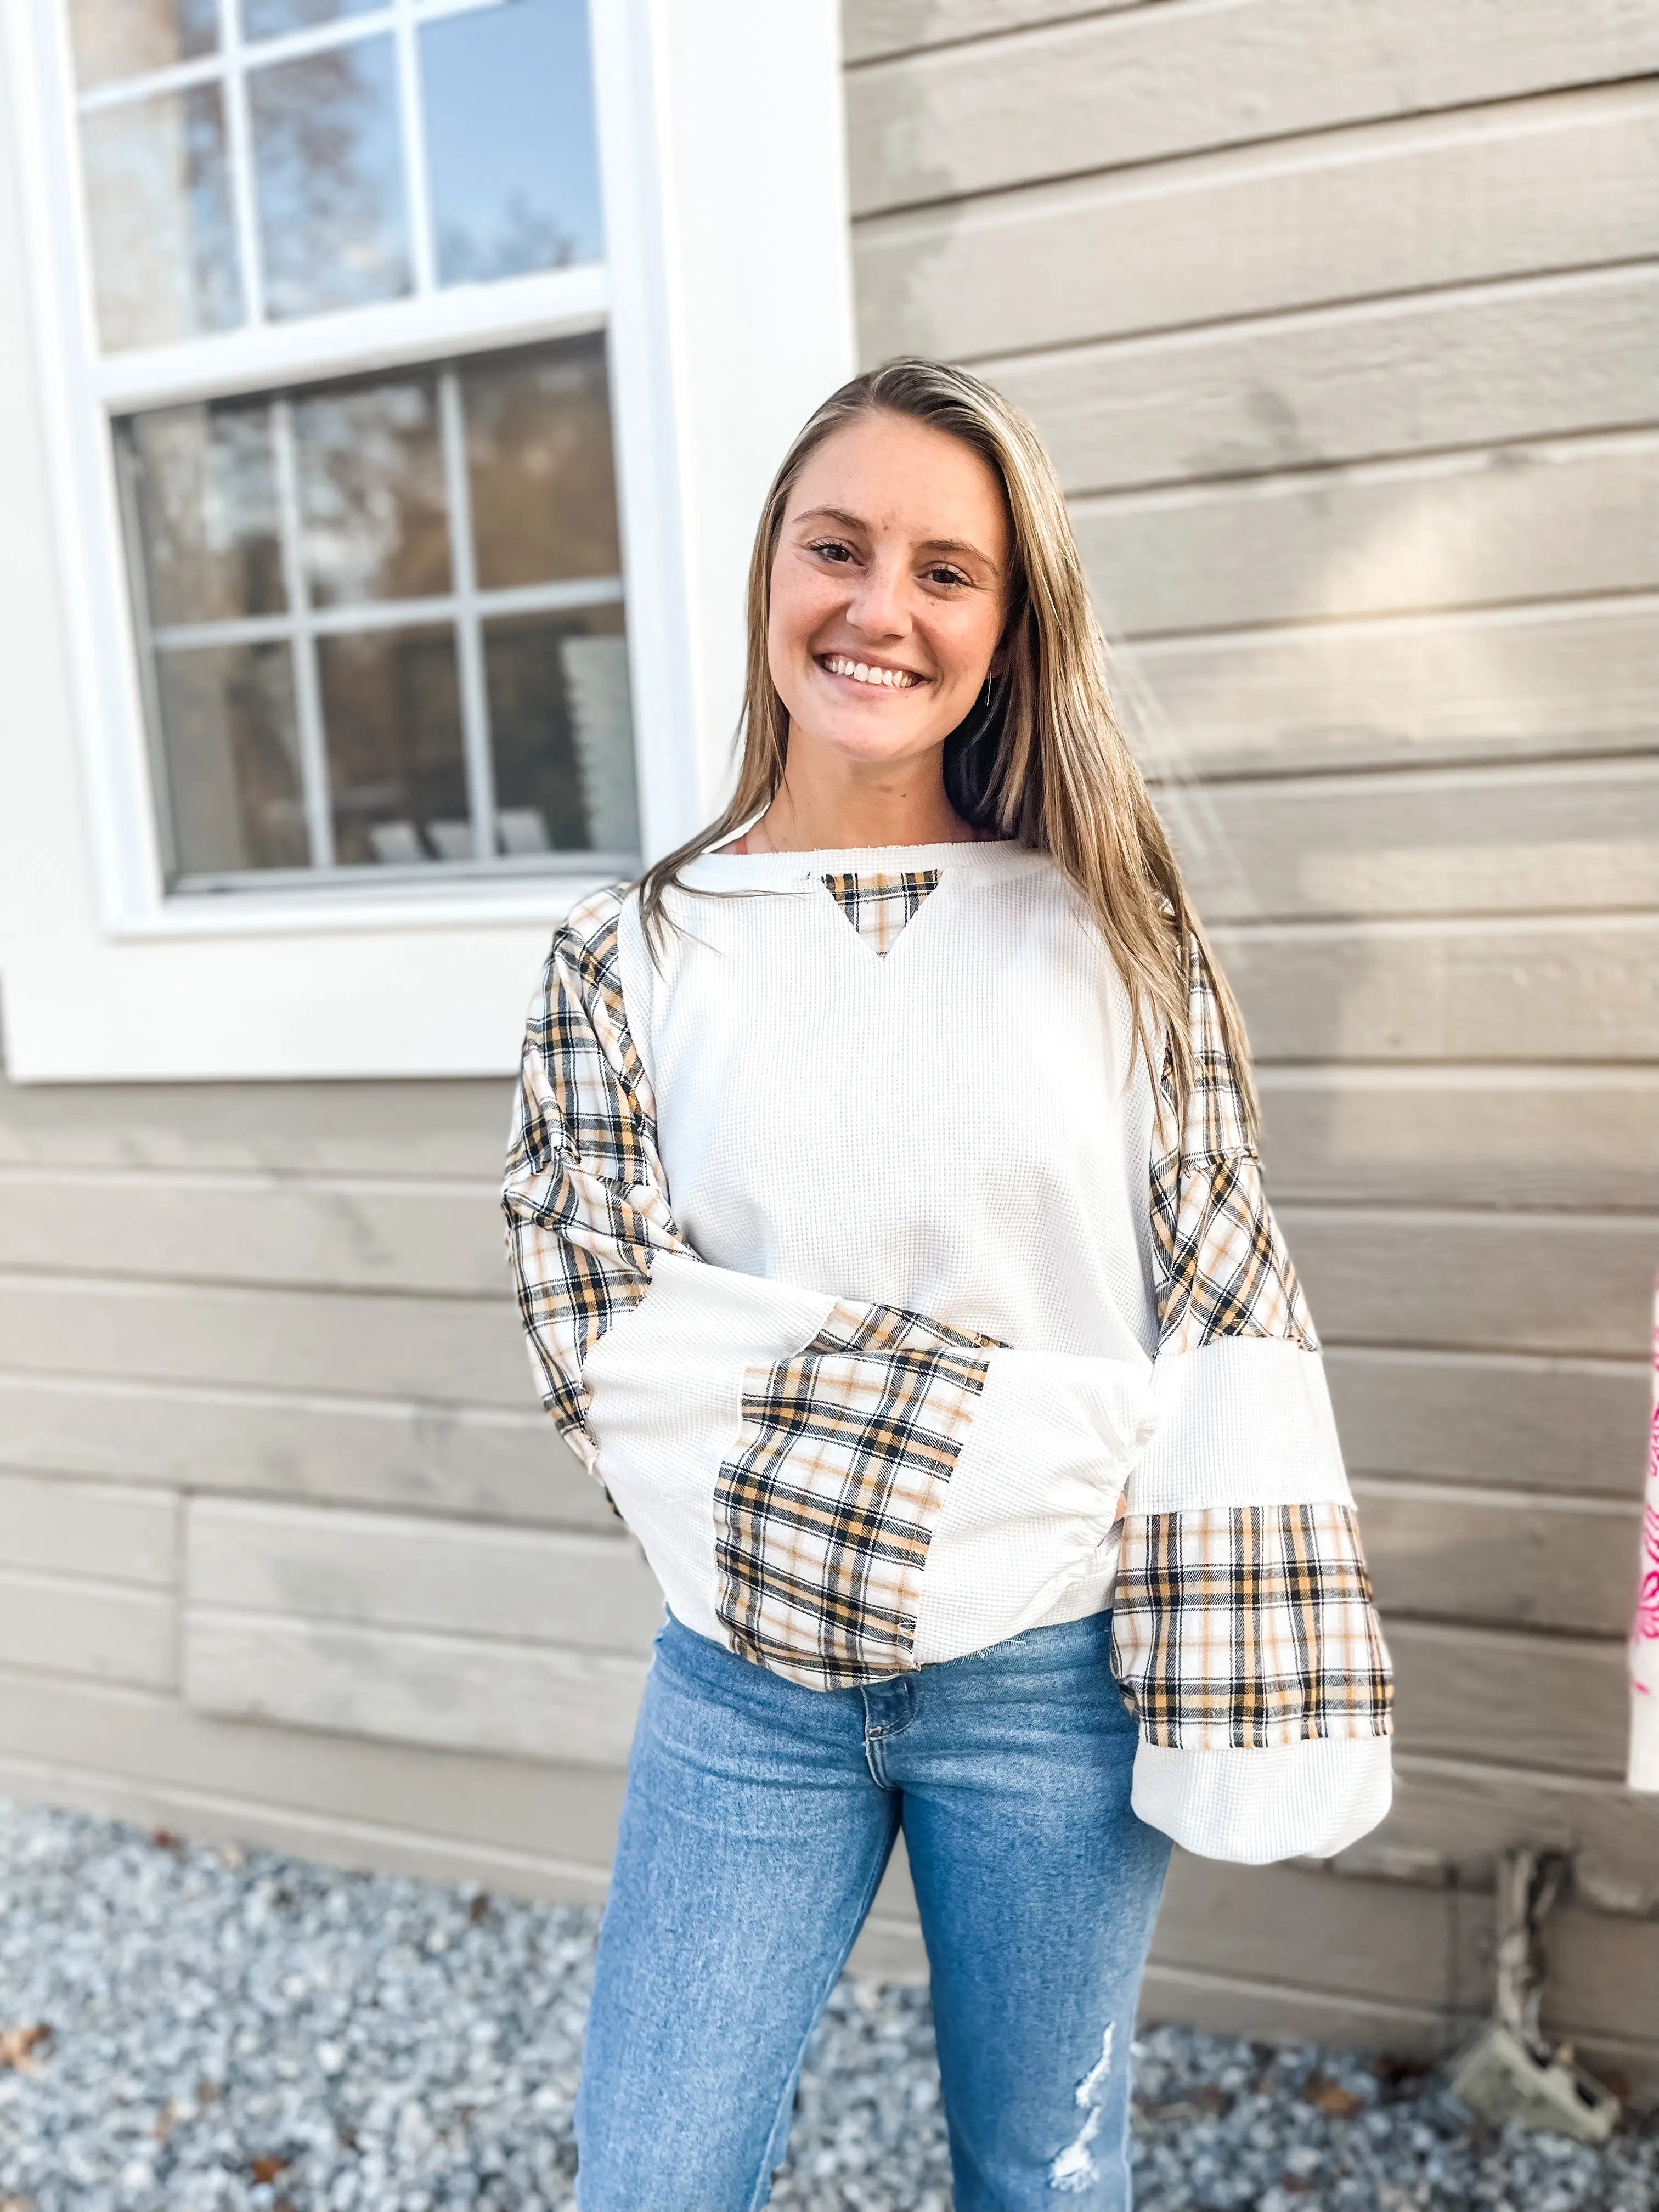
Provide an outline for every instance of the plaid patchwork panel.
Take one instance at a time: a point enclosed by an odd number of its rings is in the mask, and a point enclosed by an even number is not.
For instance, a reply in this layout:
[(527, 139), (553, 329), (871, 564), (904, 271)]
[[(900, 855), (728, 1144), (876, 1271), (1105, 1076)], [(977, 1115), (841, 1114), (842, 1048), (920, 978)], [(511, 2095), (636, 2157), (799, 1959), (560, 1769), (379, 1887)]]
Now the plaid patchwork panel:
[(825, 874), (821, 879), (862, 940), (880, 957), (885, 956), (902, 929), (940, 881), (941, 870), (929, 870), (861, 875), (849, 872)]
[(510, 1264), (543, 1398), (560, 1429), (591, 1469), (597, 1456), (581, 1370), (593, 1341), (644, 1296), (657, 1254), (690, 1251), (673, 1225), (657, 1149), (654, 1098), (625, 1014), (618, 969), (619, 891), (610, 889), (582, 902), (555, 938), (528, 1024), (502, 1195)]
[(1392, 1674), (1376, 1618), (1352, 1507), (1325, 1503), (1239, 1507), (1128, 1516), (1114, 1602), (1114, 1666), (1127, 1703), (1152, 1744), (1188, 1750), (1275, 1747), (1316, 1738), (1369, 1737), (1392, 1734)]
[(985, 1383), (994, 1341), (888, 1305), (838, 1304), (813, 1340), (790, 1358), (747, 1374), (738, 1450), (720, 1469), (715, 1498), (718, 1613), (738, 1652), (806, 1686), (831, 1689), (912, 1669), (916, 1607), (932, 1530)]
[(1292, 1262), (1268, 1206), (1255, 1148), (1247, 1137), (1243, 1092), (1226, 1046), (1212, 982), (1195, 945), (1188, 1009), (1194, 1071), (1182, 1123), (1176, 1104), (1173, 1054), (1166, 1054), (1161, 1082), (1152, 1169), (1152, 1218), (1156, 1261), (1160, 1352), (1188, 1352), (1221, 1335), (1287, 1338), (1311, 1352), (1319, 1344)]

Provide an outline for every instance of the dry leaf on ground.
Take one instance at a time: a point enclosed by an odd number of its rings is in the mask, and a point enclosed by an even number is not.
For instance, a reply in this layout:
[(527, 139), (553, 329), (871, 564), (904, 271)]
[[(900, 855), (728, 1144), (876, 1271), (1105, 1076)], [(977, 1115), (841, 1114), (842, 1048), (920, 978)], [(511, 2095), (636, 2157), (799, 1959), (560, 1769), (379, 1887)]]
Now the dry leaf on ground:
[(21, 2072), (35, 2073), (40, 2071), (39, 2062), (29, 2055), (36, 2046), (50, 2038), (52, 2031), (46, 2023), (36, 2023), (31, 2026), (0, 2030), (0, 2069), (9, 2069)]
[(1350, 2117), (1362, 2109), (1363, 2100), (1334, 2081), (1316, 2072), (1309, 2077), (1304, 2094), (1306, 2101), (1325, 2113), (1335, 2117)]

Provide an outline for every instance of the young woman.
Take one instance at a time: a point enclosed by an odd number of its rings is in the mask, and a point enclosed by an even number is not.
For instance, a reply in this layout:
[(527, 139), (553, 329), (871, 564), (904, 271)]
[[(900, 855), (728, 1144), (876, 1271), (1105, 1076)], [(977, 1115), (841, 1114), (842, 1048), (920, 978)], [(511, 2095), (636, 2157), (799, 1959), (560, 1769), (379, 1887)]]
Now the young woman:
[(1310, 1319), (1262, 1191), (1243, 1027), (1108, 702), (1103, 647), (1053, 467), (1025, 418), (986, 383), (948, 366), (901, 360), (848, 384), (801, 430), (765, 502), (750, 573), (747, 690), (737, 790), (719, 820), (628, 889), (589, 897), (557, 933), (531, 1018), (504, 1203), (525, 1326), (548, 1409), (641, 1543), (668, 1600), (636, 1734), (598, 1968), (577, 2117), (581, 2212), (744, 2212), (764, 2203), (786, 2141), (800, 2057), (902, 1829), (927, 1951), (958, 2212), (1127, 2205), (1127, 2072), (1134, 2005), (1170, 1845), (1248, 1862), (1340, 1850), (1388, 1808), (1391, 1688)]

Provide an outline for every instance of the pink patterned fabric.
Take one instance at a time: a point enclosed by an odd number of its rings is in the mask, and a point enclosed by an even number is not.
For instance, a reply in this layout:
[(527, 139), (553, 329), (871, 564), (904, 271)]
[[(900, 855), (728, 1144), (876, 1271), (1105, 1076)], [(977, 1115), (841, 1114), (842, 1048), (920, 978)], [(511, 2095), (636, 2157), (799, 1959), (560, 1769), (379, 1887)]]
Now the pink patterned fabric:
[(1640, 1577), (1630, 1650), (1632, 1731), (1628, 1780), (1632, 1790), (1659, 1793), (1659, 1279), (1656, 1279), (1653, 1330), (1654, 1392), (1649, 1435), (1648, 1461), (1640, 1542)]

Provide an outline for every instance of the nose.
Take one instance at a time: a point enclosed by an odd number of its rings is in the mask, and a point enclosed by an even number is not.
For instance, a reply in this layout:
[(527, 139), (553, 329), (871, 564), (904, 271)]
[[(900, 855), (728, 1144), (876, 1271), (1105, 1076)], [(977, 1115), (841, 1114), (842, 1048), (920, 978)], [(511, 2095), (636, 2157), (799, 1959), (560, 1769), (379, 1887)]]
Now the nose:
[(849, 623), (870, 639), (889, 639), (906, 635), (910, 626), (907, 601), (905, 573), (902, 563), (872, 562), (866, 568), (845, 611)]

